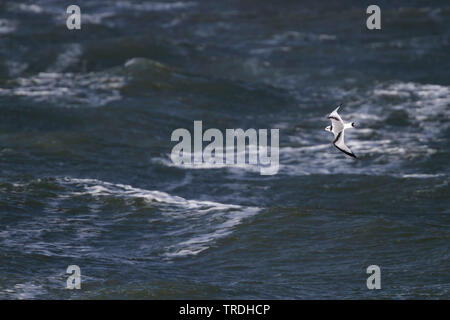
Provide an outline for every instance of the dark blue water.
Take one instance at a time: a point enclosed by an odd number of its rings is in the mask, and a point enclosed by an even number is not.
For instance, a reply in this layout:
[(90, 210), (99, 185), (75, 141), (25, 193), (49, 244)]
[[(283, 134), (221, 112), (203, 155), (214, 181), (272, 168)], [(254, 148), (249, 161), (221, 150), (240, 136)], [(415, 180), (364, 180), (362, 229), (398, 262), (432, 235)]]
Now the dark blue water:
[[(56, 0), (22, 1), (0, 2), (0, 299), (54, 299), (105, 298), (168, 299), (215, 298), (258, 299), (380, 299), (450, 299), (450, 203), (449, 199), (450, 111), (450, 7), (448, 1), (381, 1), (382, 30), (369, 31), (366, 27), (368, 1), (322, 2), (241, 0), (223, 1), (80, 1), (83, 29), (69, 31), (66, 26), (66, 5)], [(180, 127), (193, 131), (193, 120), (203, 120), (203, 128), (280, 128), (280, 168), (278, 174), (264, 177), (253, 167), (192, 168), (174, 165), (170, 159), (172, 131)], [(333, 147), (326, 117), (340, 102), (343, 120), (357, 122), (357, 128), (346, 133), (346, 140), (359, 159), (354, 161)], [(79, 265), (82, 275), (81, 290), (65, 290), (68, 265)], [(366, 269), (370, 264), (381, 267), (381, 290), (368, 290)]]

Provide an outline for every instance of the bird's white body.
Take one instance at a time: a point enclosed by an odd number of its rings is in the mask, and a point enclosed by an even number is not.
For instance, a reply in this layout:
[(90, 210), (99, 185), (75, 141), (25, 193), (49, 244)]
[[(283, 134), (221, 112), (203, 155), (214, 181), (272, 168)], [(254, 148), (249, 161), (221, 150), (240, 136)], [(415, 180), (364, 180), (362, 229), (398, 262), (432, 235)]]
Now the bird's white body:
[(334, 137), (333, 143), (336, 148), (348, 155), (352, 157), (356, 158), (355, 154), (345, 145), (344, 138), (344, 133), (345, 129), (355, 128), (353, 122), (349, 123), (345, 123), (337, 112), (340, 107), (339, 105), (333, 112), (328, 115), (328, 119), (330, 119), (332, 124), (326, 127), (325, 130), (333, 133)]

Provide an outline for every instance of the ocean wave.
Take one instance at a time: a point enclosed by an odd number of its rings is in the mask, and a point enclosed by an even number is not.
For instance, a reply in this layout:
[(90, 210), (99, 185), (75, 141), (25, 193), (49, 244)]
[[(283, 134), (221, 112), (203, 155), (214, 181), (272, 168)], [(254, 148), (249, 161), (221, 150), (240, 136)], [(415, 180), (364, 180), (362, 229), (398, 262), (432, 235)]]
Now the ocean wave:
[(446, 176), (443, 174), (430, 174), (420, 173), (416, 173), (414, 174), (400, 174), (399, 176), (403, 178), (410, 178), (425, 179), (441, 177)]
[(8, 297), (15, 299), (21, 300), (25, 300), (34, 299), (42, 295), (48, 294), (48, 292), (44, 286), (35, 282), (31, 282), (20, 283), (16, 284), (11, 288), (3, 290), (3, 294), (4, 294)]
[[(116, 196), (122, 198), (142, 198), (154, 204), (159, 202), (163, 207), (162, 214), (173, 219), (186, 219), (193, 218), (192, 223), (196, 225), (197, 229), (194, 236), (190, 236), (186, 239), (166, 246), (164, 256), (168, 258), (179, 257), (190, 255), (195, 255), (207, 249), (216, 241), (232, 233), (233, 229), (244, 220), (258, 213), (261, 209), (254, 207), (244, 207), (239, 205), (225, 204), (209, 201), (188, 200), (178, 196), (174, 196), (160, 191), (151, 191), (132, 187), (128, 185), (110, 183), (94, 179), (83, 179), (65, 178), (59, 181), (63, 184), (82, 186), (84, 190), (71, 193), (75, 196), (88, 194), (95, 197), (104, 196)], [(178, 236), (182, 235), (184, 229), (188, 234), (192, 232), (192, 224), (175, 231)], [(203, 216), (203, 221), (198, 221), (197, 216)], [(166, 204), (175, 206), (167, 207)], [(223, 221), (218, 224), (217, 221)]]
[(129, 9), (141, 11), (155, 11), (159, 12), (166, 11), (181, 9), (186, 9), (197, 5), (196, 2), (153, 2), (142, 3), (138, 4), (126, 1), (119, 1), (114, 4), (120, 9)]
[(31, 4), (15, 2), (8, 2), (7, 5), (8, 9), (14, 12), (23, 12), (36, 14), (40, 14), (46, 12), (46, 9), (36, 4)]
[[(164, 157), (156, 157), (149, 160), (153, 163), (169, 167), (174, 167), (182, 169), (204, 170), (217, 169), (242, 170), (252, 172), (260, 172), (262, 167), (259, 163), (254, 164), (246, 163), (241, 164), (229, 163), (226, 162), (226, 154), (232, 152), (236, 157), (243, 156), (246, 160), (251, 154), (257, 158), (258, 158), (259, 152), (263, 153), (267, 153), (267, 149), (257, 145), (247, 145), (249, 149), (243, 150), (235, 150), (236, 146), (228, 146), (224, 145), (222, 149), (223, 154), (222, 163), (213, 163), (203, 162), (198, 164), (193, 161), (190, 163), (177, 164), (172, 161), (169, 154)], [(199, 153), (192, 152), (190, 153), (185, 152), (185, 156), (193, 160), (197, 155), (203, 160), (203, 150)]]
[(64, 46), (62, 52), (57, 56), (56, 60), (52, 65), (47, 68), (46, 72), (49, 73), (62, 72), (69, 67), (75, 65), (79, 60), (82, 53), (82, 46), (78, 43), (69, 44)]
[[(124, 78), (116, 75), (110, 75), (106, 73), (97, 73), (93, 72), (85, 74), (50, 72), (41, 72), (37, 74), (27, 77), (20, 77), (10, 81), (7, 88), (0, 88), (0, 95), (21, 97), (32, 100), (36, 102), (48, 102), (60, 107), (96, 107), (103, 106), (113, 101), (121, 99), (121, 95), (119, 90), (124, 84)], [(76, 55), (69, 57), (65, 56), (52, 67), (54, 69), (59, 69), (70, 63), (74, 59), (76, 59)]]
[(73, 191), (71, 195), (80, 195), (103, 196), (113, 195), (114, 196), (134, 198), (143, 198), (151, 202), (155, 201), (160, 203), (173, 204), (184, 208), (185, 209), (193, 209), (200, 210), (197, 212), (204, 213), (211, 210), (236, 209), (241, 207), (237, 205), (229, 205), (208, 201), (204, 201), (188, 200), (178, 196), (173, 196), (167, 193), (159, 191), (152, 191), (133, 187), (129, 185), (112, 183), (94, 179), (85, 179), (69, 178), (64, 178), (56, 180), (63, 185), (74, 185), (80, 187), (85, 190), (79, 191)]
[(18, 23), (18, 21), (7, 19), (0, 19), (0, 34), (8, 34), (13, 32), (16, 30)]
[[(134, 225), (135, 218), (139, 220), (139, 226), (132, 227), (133, 236), (137, 238), (129, 243), (139, 243), (139, 249), (135, 248), (134, 254), (154, 258), (159, 257), (165, 259), (195, 255), (213, 246), (218, 240), (230, 235), (237, 226), (260, 211), (260, 208), (229, 204), (205, 200), (190, 200), (161, 191), (136, 188), (129, 185), (108, 182), (95, 179), (63, 178), (36, 179), (28, 182), (16, 182), (7, 187), (12, 192), (21, 194), (25, 192), (29, 198), (35, 195), (45, 202), (44, 213), (11, 225), (0, 233), (0, 244), (5, 248), (16, 247), (20, 242), (24, 253), (49, 257), (96, 257), (98, 248), (92, 246), (92, 241), (105, 241), (105, 235), (109, 233), (113, 234), (125, 224)], [(69, 215), (63, 213), (69, 203), (79, 203), (80, 209)], [(58, 233), (58, 240), (48, 242), (46, 239)], [(111, 205), (115, 206), (109, 216), (102, 213), (111, 211)], [(145, 216), (138, 212), (148, 212)]]

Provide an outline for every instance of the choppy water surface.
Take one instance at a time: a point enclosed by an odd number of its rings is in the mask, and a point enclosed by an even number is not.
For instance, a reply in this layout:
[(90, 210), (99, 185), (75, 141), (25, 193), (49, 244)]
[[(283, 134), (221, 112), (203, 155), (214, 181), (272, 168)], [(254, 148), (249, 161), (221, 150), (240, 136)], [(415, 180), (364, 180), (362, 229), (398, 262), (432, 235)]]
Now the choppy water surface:
[[(357, 298), (450, 298), (449, 122), (450, 108), (449, 55), (450, 7), (447, 1), (381, 1), (382, 31), (368, 31), (365, 26), (367, 4), (356, 1), (300, 3), (296, 1), (82, 1), (82, 31), (67, 31), (65, 7), (57, 0), (34, 1), (1, 1), (0, 11), (0, 298), (135, 298), (139, 299), (224, 298), (302, 299)], [(202, 120), (204, 128), (280, 128), (280, 170), (276, 176), (262, 176), (253, 167), (187, 168), (172, 165), (170, 133), (178, 127), (193, 130), (193, 120)], [(345, 134), (349, 145), (360, 159), (356, 162), (331, 146), (325, 116), (341, 101), (343, 119), (356, 122), (358, 128)], [(366, 268), (374, 263), (382, 269), (382, 290), (371, 291), (366, 288)], [(80, 265), (83, 290), (65, 290), (67, 265)]]

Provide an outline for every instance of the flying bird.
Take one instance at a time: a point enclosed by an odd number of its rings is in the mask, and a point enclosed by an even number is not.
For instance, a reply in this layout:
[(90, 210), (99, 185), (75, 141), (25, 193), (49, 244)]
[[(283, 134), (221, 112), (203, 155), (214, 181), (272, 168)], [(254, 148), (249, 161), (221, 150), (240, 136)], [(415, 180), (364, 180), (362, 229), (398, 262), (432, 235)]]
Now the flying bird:
[(355, 154), (347, 147), (344, 141), (344, 135), (345, 129), (354, 128), (354, 122), (349, 123), (345, 123), (337, 112), (342, 105), (341, 103), (333, 112), (329, 114), (327, 118), (331, 120), (331, 126), (326, 126), (325, 130), (333, 133), (334, 135), (333, 145), (338, 149), (344, 153), (354, 158), (357, 158)]

